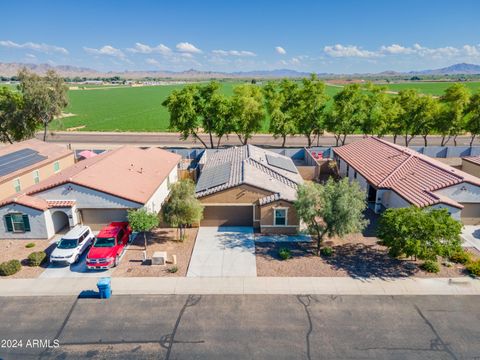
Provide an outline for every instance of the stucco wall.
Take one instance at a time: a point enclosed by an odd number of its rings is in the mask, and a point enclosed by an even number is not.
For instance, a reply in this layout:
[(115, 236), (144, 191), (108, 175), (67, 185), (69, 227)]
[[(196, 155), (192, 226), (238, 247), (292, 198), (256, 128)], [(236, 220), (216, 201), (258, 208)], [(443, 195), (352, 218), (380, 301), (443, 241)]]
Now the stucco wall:
[[(264, 205), (260, 207), (260, 225), (262, 233), (285, 233), (287, 234), (296, 233), (298, 228), (299, 223), (296, 211), (292, 203), (285, 201), (280, 200), (269, 204)], [(286, 226), (274, 226), (274, 208), (287, 208), (287, 222)]]
[(400, 208), (407, 207), (411, 206), (411, 204), (395, 192), (391, 190), (384, 190), (382, 193), (382, 199), (381, 201), (382, 205), (386, 208)]
[(460, 203), (480, 203), (480, 187), (478, 186), (467, 183), (461, 183), (456, 185), (436, 191), (436, 193), (446, 196)]
[(20, 180), (21, 190), (23, 190), (30, 186), (34, 185), (34, 179), (33, 174), (35, 170), (38, 170), (39, 172), (40, 181), (44, 180), (55, 174), (53, 167), (54, 162), (57, 161), (60, 163), (60, 171), (74, 164), (74, 157), (73, 153), (61, 159), (56, 159), (49, 163), (37, 168), (30, 170), (22, 175), (13, 177), (6, 180), (0, 184), (0, 199), (3, 199), (7, 197), (15, 194), (14, 184), (14, 180), (18, 178)]
[(453, 218), (459, 221), (461, 220), (461, 209), (457, 208), (444, 204), (437, 204), (432, 206), (429, 208), (436, 209), (447, 209), (447, 210), (451, 215)]
[(227, 203), (244, 204), (251, 204), (257, 201), (262, 198), (273, 193), (248, 185), (240, 185), (211, 195), (200, 198), (201, 203), (214, 203), (223, 204)]
[[(162, 206), (169, 194), (168, 182), (166, 178), (146, 204), (145, 203), (145, 208), (150, 211), (157, 213), (160, 212)], [(170, 184), (172, 184), (178, 181), (178, 172), (176, 166), (169, 174), (168, 176)]]
[(469, 161), (462, 159), (462, 165), (461, 170), (474, 176), (479, 177), (480, 177), (480, 165), (475, 164)]
[[(5, 239), (49, 239), (54, 235), (53, 230), (53, 224), (51, 226), (46, 226), (46, 214), (42, 211), (16, 204), (10, 204), (0, 208), (0, 219), (1, 223), (0, 228), (0, 240)], [(23, 233), (6, 232), (7, 230), (4, 216), (10, 213), (28, 214), (31, 231)]]

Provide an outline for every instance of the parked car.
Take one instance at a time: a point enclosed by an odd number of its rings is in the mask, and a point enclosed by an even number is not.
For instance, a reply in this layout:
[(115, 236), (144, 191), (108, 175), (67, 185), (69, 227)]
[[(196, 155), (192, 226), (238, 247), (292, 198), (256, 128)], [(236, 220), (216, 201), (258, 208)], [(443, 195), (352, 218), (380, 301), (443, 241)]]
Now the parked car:
[(91, 246), (95, 237), (89, 226), (77, 225), (59, 240), (56, 247), (50, 255), (50, 263), (65, 263), (72, 264), (77, 263), (83, 252)]
[(132, 231), (128, 222), (112, 222), (100, 231), (95, 240), (87, 255), (86, 263), (88, 269), (106, 269), (117, 266), (119, 264), (120, 258), (125, 249)]

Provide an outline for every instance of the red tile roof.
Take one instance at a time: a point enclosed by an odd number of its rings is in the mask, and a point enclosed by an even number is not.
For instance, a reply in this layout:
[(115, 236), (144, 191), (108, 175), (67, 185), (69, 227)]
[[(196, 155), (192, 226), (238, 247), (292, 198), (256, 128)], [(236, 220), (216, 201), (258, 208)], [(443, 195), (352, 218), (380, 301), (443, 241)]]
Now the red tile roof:
[(464, 182), (480, 186), (480, 179), (442, 163), (434, 159), (402, 146), (396, 145), (374, 137), (370, 137), (338, 148), (333, 148), (334, 153), (345, 161), (375, 187), (393, 190), (410, 203), (420, 207), (428, 206), (440, 203), (444, 203), (461, 208), (464, 206), (451, 199), (434, 193), (434, 191)]
[(72, 207), (74, 204), (75, 206), (76, 201), (72, 200), (47, 200), (47, 201), (49, 208), (55, 208), (55, 207), (59, 208)]

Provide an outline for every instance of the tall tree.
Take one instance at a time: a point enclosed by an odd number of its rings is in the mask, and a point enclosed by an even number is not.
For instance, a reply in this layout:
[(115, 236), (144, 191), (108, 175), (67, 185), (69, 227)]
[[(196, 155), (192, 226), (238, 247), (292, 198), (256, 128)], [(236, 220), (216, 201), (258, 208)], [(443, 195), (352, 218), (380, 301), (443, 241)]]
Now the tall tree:
[(438, 125), (437, 126), (442, 136), (442, 146), (446, 145), (452, 136), (453, 137), (454, 145), (457, 145), (456, 137), (460, 134), (464, 127), (464, 120), (465, 112), (469, 102), (470, 94), (468, 89), (464, 84), (456, 83), (446, 89), (443, 96), (440, 99), (443, 105), (443, 112)]
[(0, 142), (7, 142), (11, 143), (14, 141), (19, 141), (32, 136), (37, 128), (35, 121), (24, 112), (24, 103), (22, 94), (6, 87), (0, 87)]
[(234, 93), (231, 100), (233, 124), (236, 134), (243, 145), (247, 144), (252, 135), (261, 130), (262, 123), (265, 117), (265, 113), (262, 93), (260, 88), (255, 85), (245, 84), (243, 85), (239, 85), (234, 88)]
[(61, 115), (63, 110), (68, 104), (68, 88), (63, 79), (55, 71), (49, 70), (45, 76), (40, 76), (34, 73), (30, 72), (24, 68), (20, 71), (18, 75), (20, 83), (19, 88), (23, 96), (24, 106), (24, 115), (35, 120), (44, 129), (43, 140), (46, 141), (48, 125), (57, 117)]
[(294, 109), (295, 116), (297, 124), (296, 127), (299, 133), (303, 134), (307, 139), (309, 148), (312, 144), (312, 136), (315, 135), (319, 136), (323, 133), (325, 125), (325, 110), (329, 98), (325, 91), (325, 85), (314, 73), (308, 78), (304, 78), (298, 92), (298, 104)]
[(142, 232), (144, 237), (144, 245), (145, 251), (147, 248), (147, 232), (149, 232), (153, 229), (159, 225), (159, 219), (158, 214), (153, 213), (149, 212), (145, 209), (133, 209), (128, 211), (128, 220), (131, 227), (134, 231), (138, 232)]
[(390, 123), (393, 122), (397, 122), (399, 110), (399, 107), (392, 96), (386, 93), (387, 88), (382, 86), (377, 86), (370, 83), (366, 86), (367, 94), (366, 101), (367, 111), (367, 115), (363, 120), (360, 127), (364, 135), (377, 135), (380, 137), (384, 135), (388, 132)]
[(465, 128), (471, 135), (470, 146), (472, 146), (476, 136), (480, 134), (480, 91), (471, 97), (470, 103), (467, 108), (467, 115), (466, 119), (467, 119), (466, 123)]
[(402, 110), (398, 100), (398, 96), (391, 98), (391, 116), (386, 119), (385, 127), (384, 132), (379, 134), (380, 135), (391, 134), (393, 137), (393, 141), (396, 145), (397, 138), (403, 133), (403, 125), (400, 117)]
[(320, 254), (320, 250), (321, 244), (325, 236), (344, 236), (348, 234), (358, 232), (364, 229), (368, 222), (364, 217), (363, 212), (366, 208), (366, 197), (365, 193), (356, 182), (350, 183), (347, 177), (337, 182), (330, 178), (325, 185), (322, 185), (312, 182), (299, 186), (297, 193), (297, 199), (294, 205), (299, 217), (306, 225), (310, 234), (316, 238), (317, 244), (317, 254)]
[(367, 106), (366, 97), (359, 84), (351, 84), (344, 87), (341, 91), (334, 95), (332, 108), (327, 120), (327, 130), (334, 133), (337, 147), (340, 141), (344, 146), (347, 135), (352, 134), (358, 130), (367, 117)]
[(282, 138), (282, 147), (285, 146), (287, 135), (295, 135), (296, 131), (296, 117), (295, 111), (299, 105), (299, 88), (296, 82), (285, 79), (279, 83), (271, 81), (266, 84), (263, 89), (267, 111), (270, 116), (270, 123), (269, 130), (275, 138), (280, 137)]
[[(205, 148), (213, 148), (220, 145), (221, 138), (226, 134), (228, 134), (230, 121), (230, 106), (228, 98), (220, 92), (220, 86), (217, 82), (213, 81), (205, 85), (190, 85), (186, 86), (180, 90), (174, 90), (162, 104), (170, 111), (170, 128), (180, 132), (182, 139), (186, 140), (189, 136), (193, 136), (196, 140), (200, 141)], [(200, 136), (201, 131), (206, 132), (209, 136), (209, 145)], [(215, 146), (212, 135), (218, 136), (218, 141)]]
[(171, 186), (169, 199), (162, 209), (163, 213), (163, 219), (172, 226), (177, 227), (180, 233), (180, 238), (182, 241), (185, 237), (185, 229), (187, 225), (189, 225), (200, 222), (203, 217), (203, 211), (204, 207), (200, 201), (195, 196), (195, 184), (190, 179), (178, 181)]

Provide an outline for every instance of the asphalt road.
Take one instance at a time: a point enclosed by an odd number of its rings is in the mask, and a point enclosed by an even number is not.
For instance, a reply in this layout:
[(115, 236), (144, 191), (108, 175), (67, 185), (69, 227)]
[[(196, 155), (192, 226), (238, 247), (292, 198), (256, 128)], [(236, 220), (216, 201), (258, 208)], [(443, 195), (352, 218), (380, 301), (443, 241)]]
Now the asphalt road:
[[(0, 339), (22, 339), (23, 348), (11, 349), (0, 347), (0, 358), (9, 359), (266, 359), (480, 359), (480, 296), (337, 296), (213, 295), (113, 296), (110, 300), (80, 299), (71, 297), (15, 298), (0, 298)], [(53, 347), (55, 338), (59, 340), (59, 348), (27, 348), (28, 339), (50, 340)]]
[[(48, 141), (68, 144), (111, 145), (117, 145), (126, 144), (150, 146), (187, 147), (204, 147), (201, 143), (191, 138), (183, 141), (177, 133), (153, 133), (103, 132), (52, 132), (47, 136)], [(283, 144), (281, 139), (274, 139), (270, 134), (259, 134), (254, 136), (249, 142), (254, 145), (270, 146), (279, 147)], [(291, 147), (301, 147), (307, 145), (306, 137), (300, 136), (291, 136), (287, 138), (286, 146)], [(314, 141), (312, 145), (327, 146), (335, 145), (335, 140), (333, 136), (325, 135)], [(240, 145), (237, 135), (232, 135), (227, 138), (223, 139), (222, 144), (227, 145)], [(468, 146), (470, 142), (470, 136), (459, 136), (457, 139), (457, 145)], [(430, 136), (428, 145), (440, 145), (442, 139), (437, 136)], [(410, 145), (424, 145), (423, 138), (419, 137), (413, 139)], [(347, 143), (363, 138), (361, 135), (351, 135), (347, 137)], [(403, 138), (399, 137), (396, 142), (403, 145)], [(202, 139), (207, 142), (209, 136), (201, 135)], [(384, 138), (389, 141), (394, 141), (390, 135)], [(38, 133), (37, 137), (42, 139), (42, 134)], [(447, 145), (454, 145), (452, 141)], [(478, 145), (477, 141), (474, 145)]]

